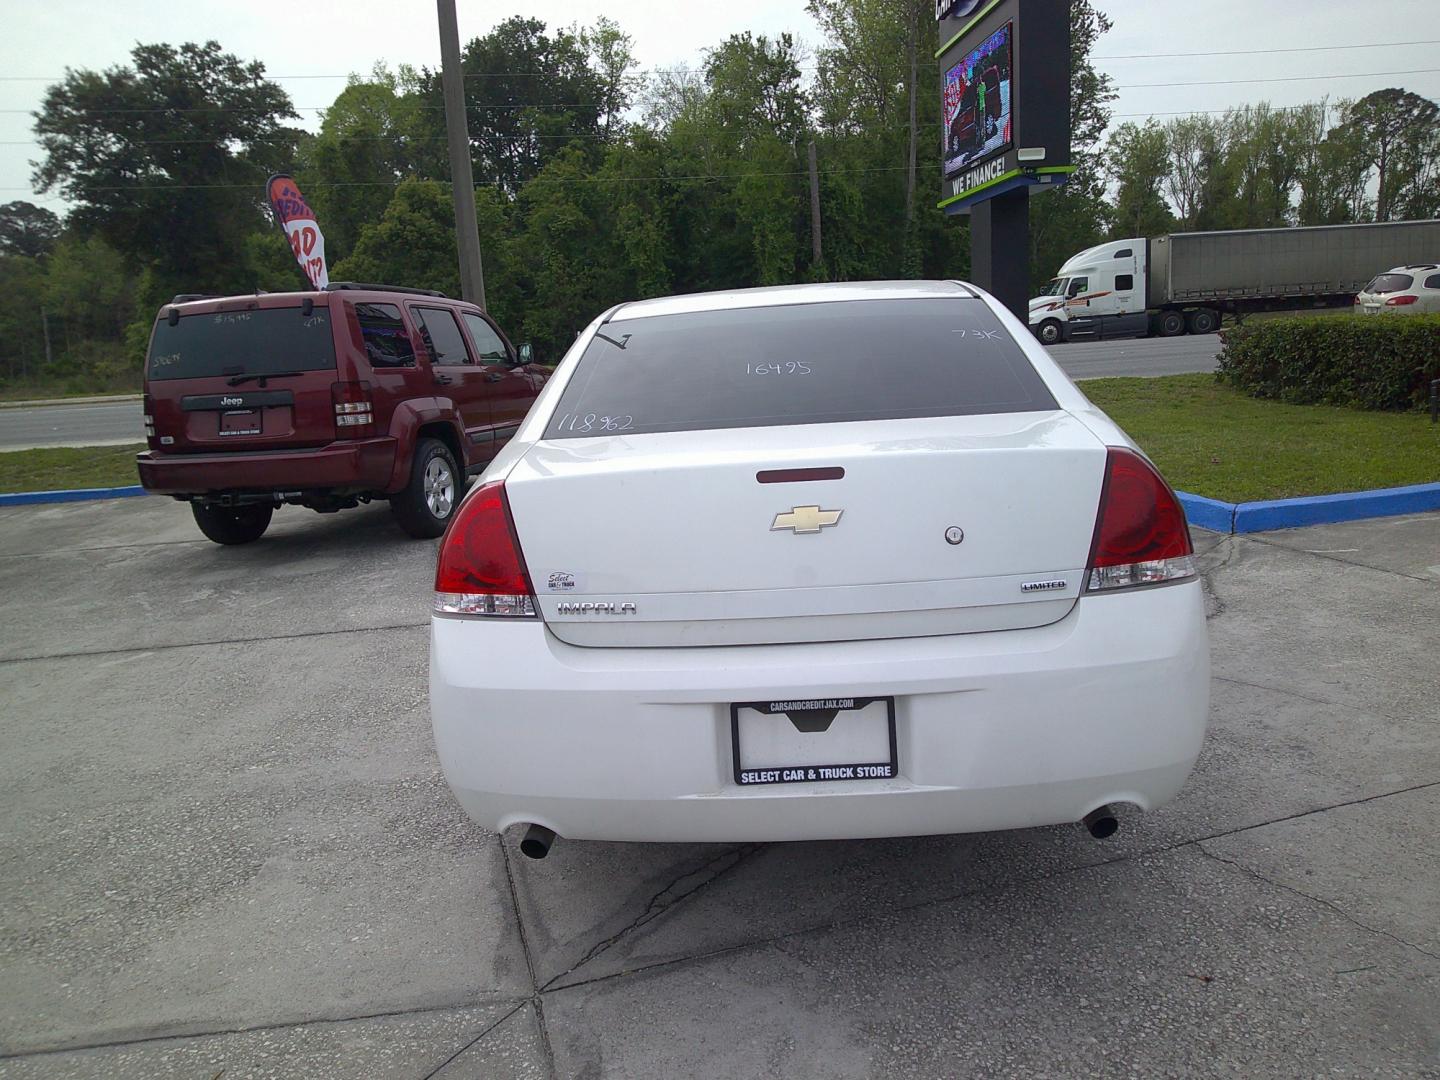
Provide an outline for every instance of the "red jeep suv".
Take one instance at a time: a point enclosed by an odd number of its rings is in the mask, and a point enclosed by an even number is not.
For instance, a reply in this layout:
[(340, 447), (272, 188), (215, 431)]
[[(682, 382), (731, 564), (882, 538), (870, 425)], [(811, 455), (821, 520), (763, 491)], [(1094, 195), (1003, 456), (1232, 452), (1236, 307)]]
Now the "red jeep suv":
[(547, 377), (546, 370), (533, 364), (528, 344), (516, 349), (480, 308), (435, 292), (351, 283), (332, 283), (325, 291), (214, 297), (180, 295), (160, 310), (151, 337), (143, 388), (148, 450), (137, 455), (142, 486), (190, 503), (200, 531), (219, 544), (252, 542), (264, 533), (276, 507), (287, 502), (326, 513), (386, 498), (397, 521), (412, 537), (440, 536), (465, 487), (466, 475), (481, 472), (516, 430)]

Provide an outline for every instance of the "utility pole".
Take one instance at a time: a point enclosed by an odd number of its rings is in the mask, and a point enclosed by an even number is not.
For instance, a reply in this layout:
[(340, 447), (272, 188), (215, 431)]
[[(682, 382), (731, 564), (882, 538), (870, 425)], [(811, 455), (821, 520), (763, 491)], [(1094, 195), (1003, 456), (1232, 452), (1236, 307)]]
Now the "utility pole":
[(48, 323), (48, 314), (42, 307), (41, 312), (44, 341), (46, 369), (49, 370), (52, 364), (52, 349), (51, 340)]
[(810, 140), (808, 147), (808, 156), (811, 209), (812, 243), (812, 265), (818, 269), (822, 264), (822, 232), (819, 185), (817, 161), (817, 150), (815, 140)]
[(437, 0), (442, 63), (442, 79), (456, 227), (462, 297), (486, 309), (483, 273), (471, 163), (471, 157), (460, 54), (455, 0)]

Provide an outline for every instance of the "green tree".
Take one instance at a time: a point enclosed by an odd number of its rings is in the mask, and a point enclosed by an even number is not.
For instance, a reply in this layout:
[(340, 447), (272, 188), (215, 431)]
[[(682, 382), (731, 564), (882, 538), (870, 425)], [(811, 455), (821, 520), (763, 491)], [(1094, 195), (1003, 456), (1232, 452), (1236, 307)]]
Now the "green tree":
[(149, 266), (176, 288), (220, 291), (244, 286), (237, 278), (244, 236), (259, 225), (261, 185), (269, 172), (292, 164), (296, 138), (281, 122), (296, 115), (286, 92), (266, 79), (260, 62), (244, 63), (212, 41), (202, 45), (138, 45), (131, 51), (132, 66), (98, 71), (74, 70), (47, 91), (34, 127), (45, 155), (33, 175), (38, 192), (57, 190), (74, 204), (70, 223), (83, 232), (97, 232), (127, 259)]
[(65, 235), (57, 246), (46, 267), (44, 294), (46, 308), (62, 322), (64, 332), (71, 343), (82, 340), (120, 342), (127, 323), (134, 317), (135, 283), (122, 256), (97, 235), (83, 237), (73, 232)]
[(1141, 126), (1127, 121), (1110, 136), (1106, 152), (1108, 176), (1117, 188), (1112, 220), (1111, 235), (1114, 239), (1162, 234), (1172, 230), (1175, 219), (1161, 192), (1170, 164), (1165, 132), (1153, 118)]
[(45, 354), (44, 340), (41, 320), (44, 303), (44, 269), (39, 258), (15, 255), (0, 255), (0, 374), (7, 380), (29, 381), (38, 377), (43, 369)]
[(47, 209), (22, 200), (17, 200), (0, 206), (0, 254), (32, 257), (47, 254), (54, 246), (61, 233), (62, 226), (59, 217)]
[[(437, 165), (438, 137), (432, 134), (422, 95), (405, 83), (405, 71), (398, 77), (379, 65), (369, 81), (354, 77), (321, 116), (321, 128), (308, 148), (297, 179), (315, 211), (326, 240), (327, 255), (333, 263), (351, 252), (364, 225), (378, 222), (390, 201), (394, 186), (406, 178), (424, 176), (423, 167)], [(428, 174), (433, 178), (449, 174), (447, 170)]]
[[(625, 83), (607, 85), (590, 63), (591, 57), (578, 32), (558, 30), (550, 34), (541, 20), (514, 15), (465, 45), (461, 56), (468, 127), (477, 182), (498, 184), (504, 193), (513, 197), (524, 183), (537, 175), (549, 159), (573, 142), (581, 144), (593, 160), (598, 159), (606, 118), (627, 105)], [(426, 69), (419, 78), (420, 91), (427, 106), (432, 134), (444, 136), (443, 96), (440, 73)]]
[[(1370, 163), (1359, 132), (1353, 128), (1329, 125), (1331, 108), (1327, 100), (1296, 110), (1295, 121), (1302, 138), (1302, 150), (1297, 180), (1299, 191), (1297, 218), (1301, 226), (1351, 223), (1369, 220), (1373, 210), (1367, 191)], [(1346, 106), (1342, 102), (1338, 110), (1343, 114)]]
[(1402, 208), (1407, 210), (1417, 187), (1425, 188), (1435, 174), (1435, 152), (1440, 143), (1440, 105), (1404, 89), (1390, 88), (1373, 92), (1345, 109), (1342, 124), (1356, 135), (1363, 146), (1376, 177), (1375, 218), (1379, 221), (1392, 220)]

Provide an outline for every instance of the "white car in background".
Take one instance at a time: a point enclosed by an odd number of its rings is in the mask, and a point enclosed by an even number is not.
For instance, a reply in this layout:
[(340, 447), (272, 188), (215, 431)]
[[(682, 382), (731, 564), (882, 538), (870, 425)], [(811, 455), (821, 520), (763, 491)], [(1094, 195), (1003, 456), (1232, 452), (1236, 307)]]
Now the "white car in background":
[(1354, 314), (1415, 314), (1440, 312), (1440, 264), (1426, 263), (1397, 267), (1373, 279), (1355, 298)]
[(810, 285), (681, 296), (619, 305), (581, 333), (512, 441), (457, 511), (440, 548), (431, 636), (431, 710), (439, 758), (458, 801), (484, 827), (528, 826), (521, 850), (540, 858), (555, 836), (623, 841), (767, 841), (952, 833), (1085, 821), (1097, 836), (1114, 831), (1117, 804), (1151, 810), (1176, 796), (1200, 751), (1208, 712), (1209, 664), (1202, 595), (1184, 513), (1171, 489), (1126, 435), (1082, 395), (1022, 325), (981, 289), (951, 281)]

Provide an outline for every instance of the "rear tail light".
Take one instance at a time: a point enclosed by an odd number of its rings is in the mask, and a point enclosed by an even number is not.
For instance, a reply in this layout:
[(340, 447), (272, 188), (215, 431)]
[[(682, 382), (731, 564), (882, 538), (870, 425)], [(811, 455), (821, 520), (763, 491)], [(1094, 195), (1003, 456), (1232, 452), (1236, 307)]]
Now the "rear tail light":
[(373, 409), (370, 397), (370, 386), (368, 382), (337, 382), (332, 385), (332, 398), (334, 402), (335, 422), (337, 427), (349, 427), (370, 424), (373, 418)]
[(1398, 295), (1385, 300), (1385, 306), (1405, 306), (1415, 304), (1418, 300), (1418, 296), (1414, 295)]
[(1098, 591), (1163, 583), (1193, 577), (1196, 572), (1191, 541), (1184, 511), (1169, 485), (1142, 456), (1126, 448), (1110, 447), (1087, 575), (1087, 591)]
[(460, 505), (441, 542), (435, 582), (434, 609), (438, 612), (463, 615), (535, 617), (538, 611), (502, 481), (482, 485)]
[(151, 399), (147, 393), (143, 398), (143, 421), (145, 433), (148, 438), (154, 438), (156, 434), (154, 419), (154, 407)]

